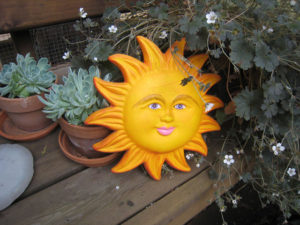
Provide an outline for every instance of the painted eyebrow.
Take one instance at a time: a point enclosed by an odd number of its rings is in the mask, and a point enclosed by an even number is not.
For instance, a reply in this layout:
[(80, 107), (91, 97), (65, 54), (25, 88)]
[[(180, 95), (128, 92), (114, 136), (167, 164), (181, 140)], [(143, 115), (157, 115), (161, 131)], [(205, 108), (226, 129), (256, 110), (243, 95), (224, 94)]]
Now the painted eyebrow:
[(154, 94), (147, 96), (138, 101), (133, 107), (137, 106), (138, 105), (142, 104), (146, 102), (154, 99), (162, 101), (164, 104), (165, 102), (165, 101), (163, 97), (161, 95), (157, 94)]
[(200, 106), (199, 102), (198, 102), (192, 97), (188, 95), (179, 95), (173, 100), (173, 104), (177, 101), (181, 100), (190, 99), (191, 100), (199, 106)]

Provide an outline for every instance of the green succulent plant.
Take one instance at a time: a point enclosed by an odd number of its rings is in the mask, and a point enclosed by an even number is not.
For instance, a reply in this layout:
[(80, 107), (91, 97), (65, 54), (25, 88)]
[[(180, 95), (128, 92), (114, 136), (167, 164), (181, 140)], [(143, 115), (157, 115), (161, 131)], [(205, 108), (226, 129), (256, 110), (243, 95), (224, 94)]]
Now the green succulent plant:
[[(67, 77), (63, 77), (64, 84), (54, 84), (51, 89), (49, 94), (45, 94), (45, 99), (39, 97), (40, 101), (44, 103), (45, 105), (43, 112), (47, 114), (47, 117), (55, 121), (63, 116), (70, 123), (76, 125), (82, 125), (84, 120), (93, 112), (101, 108), (107, 107), (108, 105), (107, 101), (99, 94), (94, 86), (93, 79), (95, 77), (100, 77), (100, 72), (95, 66), (91, 66), (88, 71), (80, 68), (77, 72), (75, 70), (69, 69)], [(107, 81), (111, 79), (111, 74), (106, 74), (103, 79)]]
[(22, 98), (30, 96), (36, 94), (40, 94), (43, 92), (49, 92), (48, 88), (53, 84), (56, 79), (56, 77), (53, 72), (49, 71), (50, 65), (47, 58), (40, 58), (38, 62), (28, 53), (25, 57), (19, 54), (17, 54), (16, 60), (18, 64), (12, 63), (4, 65), (2, 70), (0, 73), (0, 95), (11, 98), (22, 97)]

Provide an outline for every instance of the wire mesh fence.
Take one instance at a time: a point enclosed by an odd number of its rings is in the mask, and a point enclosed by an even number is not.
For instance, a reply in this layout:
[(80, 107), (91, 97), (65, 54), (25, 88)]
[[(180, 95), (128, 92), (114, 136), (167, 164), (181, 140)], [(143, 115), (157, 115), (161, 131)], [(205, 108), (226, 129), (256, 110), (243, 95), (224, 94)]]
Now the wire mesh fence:
[[(62, 58), (62, 57), (66, 51), (70, 51), (73, 53), (77, 53), (83, 50), (86, 44), (83, 40), (85, 40), (85, 38), (80, 32), (76, 31), (73, 26), (75, 24), (75, 20), (71, 22), (62, 23), (48, 26), (34, 28), (29, 30), (30, 36), (32, 41), (35, 54), (37, 59), (43, 57), (47, 57), (51, 65), (57, 65), (68, 61)], [(0, 35), (0, 60), (3, 65), (10, 62), (14, 62), (16, 57), (17, 51), (12, 40), (11, 39), (9, 34), (4, 34), (10, 37)], [(100, 22), (100, 17), (93, 19)], [(1, 36), (3, 37), (1, 40)]]
[(2, 65), (10, 62), (14, 62), (15, 61), (17, 52), (13, 42), (11, 38), (10, 34), (1, 34), (0, 37), (0, 61)]

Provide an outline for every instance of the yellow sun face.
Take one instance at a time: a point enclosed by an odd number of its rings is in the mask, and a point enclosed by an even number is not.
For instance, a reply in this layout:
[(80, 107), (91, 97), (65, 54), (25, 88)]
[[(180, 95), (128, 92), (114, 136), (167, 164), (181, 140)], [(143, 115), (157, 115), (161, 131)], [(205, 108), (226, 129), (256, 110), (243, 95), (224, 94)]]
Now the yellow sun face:
[[(207, 147), (202, 137), (202, 133), (221, 129), (216, 121), (206, 115), (210, 111), (224, 106), (220, 99), (205, 94), (221, 78), (215, 74), (199, 74), (197, 69), (202, 67), (209, 56), (203, 54), (190, 57), (190, 62), (197, 68), (191, 68), (188, 64), (181, 60), (185, 44), (185, 40), (176, 42), (164, 55), (154, 43), (140, 35), (137, 39), (143, 52), (144, 63), (127, 55), (117, 54), (109, 57), (109, 60), (119, 67), (124, 77), (124, 83), (107, 82), (95, 77), (94, 82), (97, 89), (110, 103), (110, 107), (96, 111), (86, 119), (85, 123), (105, 126), (115, 131), (105, 139), (95, 144), (93, 149), (104, 152), (113, 152), (126, 151), (121, 160), (111, 171), (118, 173), (125, 172), (143, 164), (150, 175), (158, 181), (161, 177), (161, 167), (165, 161), (171, 166), (179, 170), (187, 172), (190, 168), (185, 159), (184, 150), (195, 151), (207, 156)], [(197, 78), (199, 82), (193, 81), (184, 86), (180, 84), (183, 79), (188, 77), (188, 73)], [(177, 51), (175, 57), (173, 53), (176, 46)], [(210, 106), (208, 110), (207, 104)]]
[(191, 82), (185, 86), (179, 85), (183, 78), (181, 72), (169, 70), (165, 71), (154, 71), (150, 72), (136, 83), (136, 88), (129, 91), (127, 100), (124, 109), (124, 121), (125, 129), (130, 139), (134, 141), (136, 145), (148, 151), (160, 153), (170, 152), (184, 146), (187, 142), (193, 138), (197, 131), (205, 108), (204, 104)]

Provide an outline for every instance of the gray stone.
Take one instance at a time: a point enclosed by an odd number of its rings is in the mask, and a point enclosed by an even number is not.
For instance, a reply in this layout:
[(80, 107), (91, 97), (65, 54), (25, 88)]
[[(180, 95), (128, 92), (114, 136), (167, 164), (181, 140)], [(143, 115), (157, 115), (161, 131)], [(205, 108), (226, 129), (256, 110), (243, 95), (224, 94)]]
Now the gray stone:
[(29, 184), (33, 176), (34, 171), (33, 164), (33, 157), (30, 151), (24, 147), (20, 145), (16, 144), (2, 144), (0, 147), (0, 210), (4, 209), (14, 202), (25, 190)]

